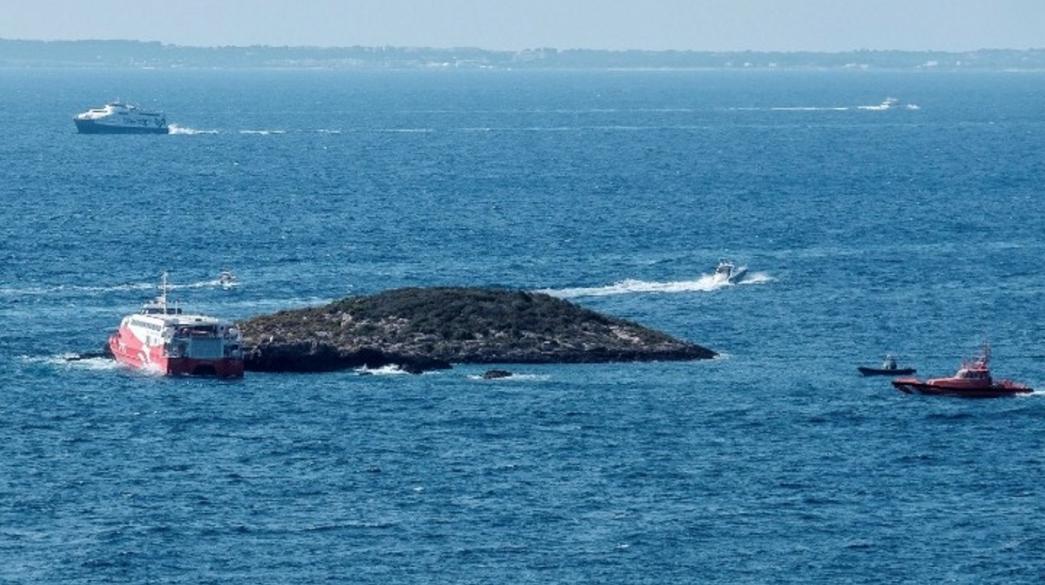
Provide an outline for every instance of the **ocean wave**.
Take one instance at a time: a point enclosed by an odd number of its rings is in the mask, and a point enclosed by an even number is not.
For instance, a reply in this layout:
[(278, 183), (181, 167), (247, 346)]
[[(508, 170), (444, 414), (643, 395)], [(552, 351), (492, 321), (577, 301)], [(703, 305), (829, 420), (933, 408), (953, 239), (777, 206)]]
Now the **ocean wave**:
[(611, 285), (596, 287), (582, 287), (558, 289), (542, 289), (535, 292), (545, 293), (561, 298), (591, 297), (630, 294), (710, 292), (742, 285), (761, 284), (774, 280), (768, 274), (761, 272), (749, 274), (737, 283), (732, 283), (718, 279), (708, 273), (694, 280), (661, 282), (630, 279), (619, 281)]
[(204, 130), (187, 127), (182, 127), (176, 124), (170, 124), (168, 128), (171, 135), (189, 135), (212, 134), (218, 134), (220, 130), (212, 129)]

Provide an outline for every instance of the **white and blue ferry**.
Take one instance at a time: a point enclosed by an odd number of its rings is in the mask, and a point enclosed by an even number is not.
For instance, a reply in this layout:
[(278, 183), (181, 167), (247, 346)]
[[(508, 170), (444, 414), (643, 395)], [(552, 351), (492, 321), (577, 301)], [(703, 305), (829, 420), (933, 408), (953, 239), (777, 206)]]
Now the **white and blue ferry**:
[(93, 108), (76, 116), (74, 121), (79, 133), (88, 134), (168, 134), (169, 130), (165, 116), (162, 112), (147, 112), (133, 105), (116, 101), (99, 108)]

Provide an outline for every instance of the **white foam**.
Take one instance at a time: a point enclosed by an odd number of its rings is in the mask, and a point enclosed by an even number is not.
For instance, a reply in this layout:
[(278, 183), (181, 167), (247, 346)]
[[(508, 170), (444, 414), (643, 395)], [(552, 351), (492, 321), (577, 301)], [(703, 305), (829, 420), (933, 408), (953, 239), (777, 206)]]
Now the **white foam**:
[[(888, 97), (880, 103), (872, 105), (860, 105), (855, 107), (845, 106), (783, 106), (761, 107), (733, 107), (727, 109), (730, 111), (767, 111), (790, 112), (841, 112), (854, 110), (869, 111), (885, 111), (893, 109), (899, 105), (899, 100), (892, 97)], [(914, 104), (906, 104), (904, 107), (909, 110), (918, 110), (921, 108)]]
[(771, 107), (769, 111), (847, 111), (851, 108), (842, 106), (836, 107), (805, 106), (804, 106), (784, 106), (780, 107)]
[(742, 285), (767, 283), (773, 278), (764, 272), (750, 273), (738, 282), (733, 283), (717, 278), (709, 273), (694, 280), (662, 282), (654, 282), (631, 279), (619, 281), (611, 285), (599, 287), (585, 287), (558, 289), (543, 289), (535, 292), (545, 293), (561, 298), (591, 297), (630, 294), (710, 292)]
[(416, 133), (431, 133), (435, 132), (435, 128), (387, 128), (383, 129), (375, 129), (376, 132), (393, 133), (405, 133), (409, 134)]
[[(114, 285), (102, 285), (92, 286), (70, 285), (39, 286), (23, 287), (0, 287), (0, 296), (38, 296), (83, 293), (100, 293), (126, 291), (139, 291), (158, 290), (157, 283), (141, 282), (139, 283), (126, 283)], [(170, 285), (171, 290), (210, 288), (228, 288), (240, 286), (240, 282), (224, 283), (217, 279)]]
[(330, 134), (334, 135), (338, 134), (342, 134), (342, 130), (338, 129), (328, 129), (323, 128), (316, 130), (317, 133), (324, 134)]
[(240, 130), (239, 133), (245, 135), (273, 135), (286, 134), (286, 130), (272, 129), (247, 129), (243, 130)]
[(0, 295), (15, 296), (39, 296), (57, 294), (85, 292), (89, 293), (140, 290), (145, 290), (156, 288), (155, 283), (129, 283), (120, 285), (104, 286), (88, 286), (66, 285), (23, 287), (0, 287)]
[(219, 279), (215, 279), (209, 280), (200, 281), (184, 284), (169, 285), (171, 289), (175, 290), (182, 289), (219, 288), (230, 288), (238, 286), (241, 284), (237, 281), (229, 283), (224, 283)]
[(382, 376), (401, 375), (409, 375), (409, 372), (402, 370), (397, 364), (390, 364), (382, 367), (372, 369), (365, 366), (355, 369), (354, 371), (360, 374), (365, 374)]
[(176, 124), (170, 124), (168, 128), (171, 135), (189, 135), (212, 134), (217, 134), (220, 132), (214, 129), (204, 130), (196, 129), (188, 127), (182, 127)]
[(101, 357), (95, 357), (79, 359), (79, 354), (71, 353), (64, 353), (52, 356), (21, 356), (22, 362), (33, 364), (43, 364), (56, 367), (73, 368), (83, 369), (95, 371), (112, 370), (118, 369), (121, 367), (119, 363), (112, 359)]
[(882, 103), (875, 105), (870, 105), (858, 106), (857, 109), (867, 111), (883, 111), (890, 110), (898, 104), (898, 100), (896, 98), (888, 97)]

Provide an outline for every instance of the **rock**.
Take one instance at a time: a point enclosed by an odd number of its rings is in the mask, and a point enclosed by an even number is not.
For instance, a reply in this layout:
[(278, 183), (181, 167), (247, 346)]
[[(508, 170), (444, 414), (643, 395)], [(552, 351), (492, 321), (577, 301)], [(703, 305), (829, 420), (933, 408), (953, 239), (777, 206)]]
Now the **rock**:
[(68, 355), (63, 358), (67, 361), (77, 361), (100, 358), (107, 359), (115, 359), (107, 341), (100, 346), (99, 350)]
[(483, 288), (408, 288), (388, 291), (371, 296), (351, 297), (322, 306), (259, 316), (239, 324), (243, 334), (247, 369), (258, 371), (318, 372), (365, 366), (372, 369), (392, 364), (412, 373), (451, 367), (449, 363), (583, 363), (621, 361), (692, 360), (713, 358), (716, 352), (625, 320), (606, 316), (549, 295), (515, 290)]
[(482, 376), (483, 379), (488, 380), (508, 378), (513, 376), (512, 372), (505, 370), (493, 369), (485, 372)]

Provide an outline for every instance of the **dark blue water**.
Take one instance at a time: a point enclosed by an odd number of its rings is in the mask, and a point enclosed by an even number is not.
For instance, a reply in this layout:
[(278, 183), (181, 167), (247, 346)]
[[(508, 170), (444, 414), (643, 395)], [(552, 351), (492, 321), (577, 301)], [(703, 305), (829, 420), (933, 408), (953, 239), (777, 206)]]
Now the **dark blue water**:
[[(745, 583), (1036, 583), (1045, 578), (1045, 402), (1039, 396), (982, 401), (905, 396), (882, 380), (857, 378), (854, 367), (893, 352), (925, 374), (947, 374), (986, 337), (993, 344), (996, 374), (1045, 388), (1045, 196), (1045, 76), (1037, 74), (643, 73), (435, 73), (6, 71), (0, 72), (0, 458), (0, 581), (16, 583), (154, 582), (159, 583)], [(163, 269), (170, 269), (184, 304), (234, 318), (399, 286), (500, 285), (553, 291), (594, 309), (646, 323), (721, 351), (725, 358), (705, 363), (510, 367), (524, 376), (499, 383), (479, 381), (479, 366), (425, 375), (249, 375), (239, 382), (159, 379), (121, 370), (102, 360), (66, 363), (61, 356), (96, 348), (124, 314), (135, 309)], [(179, 133), (166, 137), (76, 136), (71, 115), (116, 96), (164, 109)], [(720, 258), (733, 258), (758, 274), (753, 283), (715, 288), (703, 278)], [(224, 292), (211, 282), (227, 266), (243, 284)], [(868, 108), (891, 96), (901, 100), (893, 108)]]

